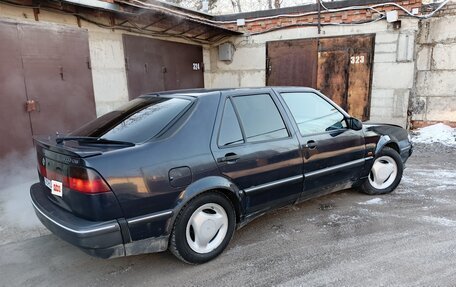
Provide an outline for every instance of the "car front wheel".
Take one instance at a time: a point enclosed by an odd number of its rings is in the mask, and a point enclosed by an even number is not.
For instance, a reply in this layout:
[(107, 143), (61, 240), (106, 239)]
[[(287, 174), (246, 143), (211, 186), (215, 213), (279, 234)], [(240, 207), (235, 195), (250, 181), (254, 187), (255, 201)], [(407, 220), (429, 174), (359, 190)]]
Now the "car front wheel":
[(383, 149), (376, 157), (370, 172), (367, 180), (362, 184), (360, 188), (362, 192), (372, 195), (385, 194), (392, 192), (396, 188), (400, 182), (402, 177), (403, 171), (403, 163), (400, 156), (397, 151), (393, 149), (388, 147), (384, 147)]
[(223, 194), (216, 192), (205, 193), (191, 200), (181, 211), (177, 217), (175, 223), (171, 236), (169, 250), (178, 258), (185, 262), (193, 264), (198, 264), (206, 262), (218, 256), (226, 247), (234, 234), (236, 218), (235, 212), (230, 200)]

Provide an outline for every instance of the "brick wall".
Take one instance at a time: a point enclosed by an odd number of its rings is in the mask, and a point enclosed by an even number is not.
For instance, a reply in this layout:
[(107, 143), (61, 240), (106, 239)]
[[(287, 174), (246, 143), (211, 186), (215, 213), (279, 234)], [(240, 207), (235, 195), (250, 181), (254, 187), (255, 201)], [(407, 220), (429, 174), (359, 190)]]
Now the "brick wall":
[(436, 17), (440, 17), (448, 15), (456, 15), (456, 2), (448, 2), (442, 10), (438, 11), (435, 15)]
[[(315, 12), (303, 13), (304, 14), (314, 13), (311, 15), (305, 15), (293, 17), (280, 17), (272, 19), (259, 20), (250, 22), (246, 22), (246, 25), (242, 27), (238, 27), (235, 23), (223, 24), (224, 27), (229, 29), (252, 33), (265, 32), (279, 28), (290, 26), (290, 27), (302, 25), (302, 26), (309, 25), (314, 25), (318, 24), (318, 16)], [(345, 24), (370, 21), (377, 18), (376, 13), (371, 10), (352, 10), (337, 12), (326, 12), (322, 7), (320, 21), (322, 25), (333, 23), (343, 23)], [(406, 1), (394, 1), (410, 11), (414, 8), (421, 8), (422, 5), (421, 0), (410, 0)], [(384, 6), (375, 8), (381, 12), (397, 10), (400, 16), (406, 14), (403, 10), (391, 5)]]

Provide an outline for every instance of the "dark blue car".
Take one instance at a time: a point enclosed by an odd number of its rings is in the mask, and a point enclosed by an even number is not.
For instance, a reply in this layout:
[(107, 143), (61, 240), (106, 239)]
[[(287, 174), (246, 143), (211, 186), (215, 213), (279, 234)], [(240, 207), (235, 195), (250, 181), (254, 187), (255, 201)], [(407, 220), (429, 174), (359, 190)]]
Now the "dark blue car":
[(55, 234), (90, 254), (106, 258), (169, 250), (180, 259), (189, 263), (203, 263), (219, 255), (228, 244), (235, 230), (269, 210), (339, 190), (355, 187), (368, 194), (384, 194), (393, 191), (401, 180), (404, 164), (412, 152), (412, 145), (405, 130), (398, 126), (378, 124), (363, 124), (350, 116), (330, 100), (314, 89), (291, 87), (212, 90), (184, 90), (151, 94), (137, 98), (126, 105), (95, 120), (64, 137), (36, 139), (39, 176), (40, 182), (31, 186), (31, 198), (37, 215), (43, 224)]

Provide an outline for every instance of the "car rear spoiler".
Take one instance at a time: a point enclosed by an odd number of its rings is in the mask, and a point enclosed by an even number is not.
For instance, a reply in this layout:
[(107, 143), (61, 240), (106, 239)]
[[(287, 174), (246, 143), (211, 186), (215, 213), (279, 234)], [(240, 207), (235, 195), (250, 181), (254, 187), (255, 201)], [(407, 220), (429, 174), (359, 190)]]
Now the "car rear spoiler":
[(40, 146), (51, 151), (73, 157), (85, 158), (93, 156), (102, 154), (102, 152), (107, 150), (106, 148), (94, 146), (67, 145), (62, 143), (57, 143), (56, 137), (47, 136), (34, 136), (33, 138), (35, 145)]

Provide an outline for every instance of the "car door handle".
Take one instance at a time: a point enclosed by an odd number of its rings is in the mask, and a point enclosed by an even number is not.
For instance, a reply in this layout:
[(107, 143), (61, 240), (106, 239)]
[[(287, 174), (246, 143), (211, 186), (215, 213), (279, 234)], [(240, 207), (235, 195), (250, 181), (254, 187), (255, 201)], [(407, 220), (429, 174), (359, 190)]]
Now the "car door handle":
[(317, 145), (315, 141), (314, 140), (310, 140), (306, 143), (305, 147), (311, 149), (315, 149)]
[(237, 161), (240, 157), (240, 156), (234, 153), (228, 153), (223, 157), (221, 157), (217, 159), (217, 162), (222, 163), (222, 162), (233, 163)]

